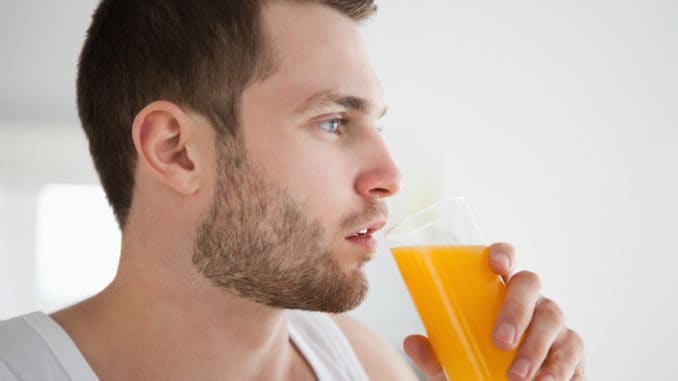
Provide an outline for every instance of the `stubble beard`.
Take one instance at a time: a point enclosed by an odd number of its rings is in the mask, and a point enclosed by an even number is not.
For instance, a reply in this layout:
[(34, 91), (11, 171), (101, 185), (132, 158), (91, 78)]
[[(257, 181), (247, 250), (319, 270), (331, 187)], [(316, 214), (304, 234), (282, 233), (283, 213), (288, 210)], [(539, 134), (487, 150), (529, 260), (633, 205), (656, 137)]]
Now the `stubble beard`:
[[(337, 313), (348, 311), (358, 306), (366, 296), (368, 284), (364, 273), (359, 269), (344, 270), (336, 259), (334, 247), (336, 243), (331, 240), (320, 222), (309, 217), (281, 186), (265, 181), (264, 176), (246, 160), (237, 141), (233, 138), (221, 138), (217, 144), (218, 160), (218, 176), (214, 199), (203, 222), (197, 230), (192, 261), (197, 269), (215, 285), (238, 296), (250, 299), (258, 303), (277, 308), (310, 310)], [(355, 215), (347, 220), (356, 220)]]

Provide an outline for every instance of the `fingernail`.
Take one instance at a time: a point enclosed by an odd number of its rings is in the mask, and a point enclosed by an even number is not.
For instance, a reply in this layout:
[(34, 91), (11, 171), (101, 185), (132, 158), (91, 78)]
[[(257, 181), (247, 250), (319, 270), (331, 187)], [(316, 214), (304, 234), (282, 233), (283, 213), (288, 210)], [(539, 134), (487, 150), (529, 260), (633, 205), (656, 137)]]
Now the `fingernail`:
[(530, 363), (528, 360), (524, 359), (520, 359), (515, 362), (510, 371), (515, 374), (521, 377), (526, 377), (529, 372), (530, 368)]
[(502, 323), (494, 333), (494, 337), (495, 339), (509, 344), (513, 344), (515, 337), (515, 331), (514, 327), (510, 324), (506, 323)]
[(546, 375), (541, 378), (541, 381), (555, 381), (554, 377), (550, 375)]
[(505, 268), (509, 268), (510, 266), (510, 262), (509, 258), (506, 254), (500, 253), (494, 255), (492, 261), (497, 264)]

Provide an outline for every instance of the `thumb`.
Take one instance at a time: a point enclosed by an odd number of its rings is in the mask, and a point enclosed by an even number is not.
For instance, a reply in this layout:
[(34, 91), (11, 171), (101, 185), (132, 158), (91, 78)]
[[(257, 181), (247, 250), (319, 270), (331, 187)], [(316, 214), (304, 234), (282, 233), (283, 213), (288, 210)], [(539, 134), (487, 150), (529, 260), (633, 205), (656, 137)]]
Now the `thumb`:
[(423, 374), (427, 377), (429, 381), (445, 381), (446, 378), (440, 365), (436, 358), (429, 341), (425, 336), (419, 335), (411, 335), (406, 337), (403, 343), (403, 348), (406, 353)]

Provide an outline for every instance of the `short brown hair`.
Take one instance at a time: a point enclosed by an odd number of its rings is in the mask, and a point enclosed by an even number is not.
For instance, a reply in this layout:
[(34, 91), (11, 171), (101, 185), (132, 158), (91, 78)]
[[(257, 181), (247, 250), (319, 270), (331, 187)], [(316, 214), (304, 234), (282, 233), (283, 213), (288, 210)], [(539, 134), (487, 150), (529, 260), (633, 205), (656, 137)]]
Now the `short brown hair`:
[[(137, 157), (131, 134), (131, 126), (136, 115), (143, 107), (155, 100), (167, 100), (205, 116), (212, 124), (221, 138), (234, 137), (238, 128), (240, 96), (248, 85), (272, 72), (274, 63), (266, 46), (260, 20), (262, 5), (275, 0), (102, 0), (94, 13), (80, 57), (77, 82), (77, 99), (80, 118), (89, 142), (90, 152), (104, 189), (120, 227), (124, 227), (131, 206)], [(319, 2), (334, 8), (357, 21), (362, 21), (377, 12), (373, 0), (302, 0)]]

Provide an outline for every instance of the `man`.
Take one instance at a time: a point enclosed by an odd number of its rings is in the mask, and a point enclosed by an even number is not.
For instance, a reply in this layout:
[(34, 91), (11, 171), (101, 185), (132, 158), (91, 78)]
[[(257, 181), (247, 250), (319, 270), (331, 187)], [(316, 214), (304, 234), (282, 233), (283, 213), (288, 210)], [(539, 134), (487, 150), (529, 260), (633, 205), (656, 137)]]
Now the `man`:
[[(375, 125), (386, 110), (381, 88), (369, 62), (356, 24), (375, 12), (371, 0), (266, 1), (104, 0), (96, 11), (81, 57), (78, 80), (78, 105), (93, 159), (122, 231), (122, 250), (117, 276), (105, 290), (91, 298), (52, 315), (32, 314), (0, 323), (0, 374), (10, 379), (45, 379), (158, 380), (412, 380), (415, 376), (384, 340), (342, 313), (358, 305), (368, 289), (361, 268), (375, 250), (372, 234), (385, 225), (386, 211), (382, 201), (399, 190), (401, 178)], [(562, 314), (553, 302), (540, 297), (538, 277), (527, 272), (509, 276), (516, 257), (508, 243), (492, 245), (491, 268), (508, 280), (508, 293), (492, 338), (500, 349), (513, 349), (525, 334), (507, 378), (520, 380), (582, 380), (583, 345), (579, 336), (564, 325)], [(425, 337), (414, 335), (404, 341), (405, 350), (431, 381), (445, 379)]]

